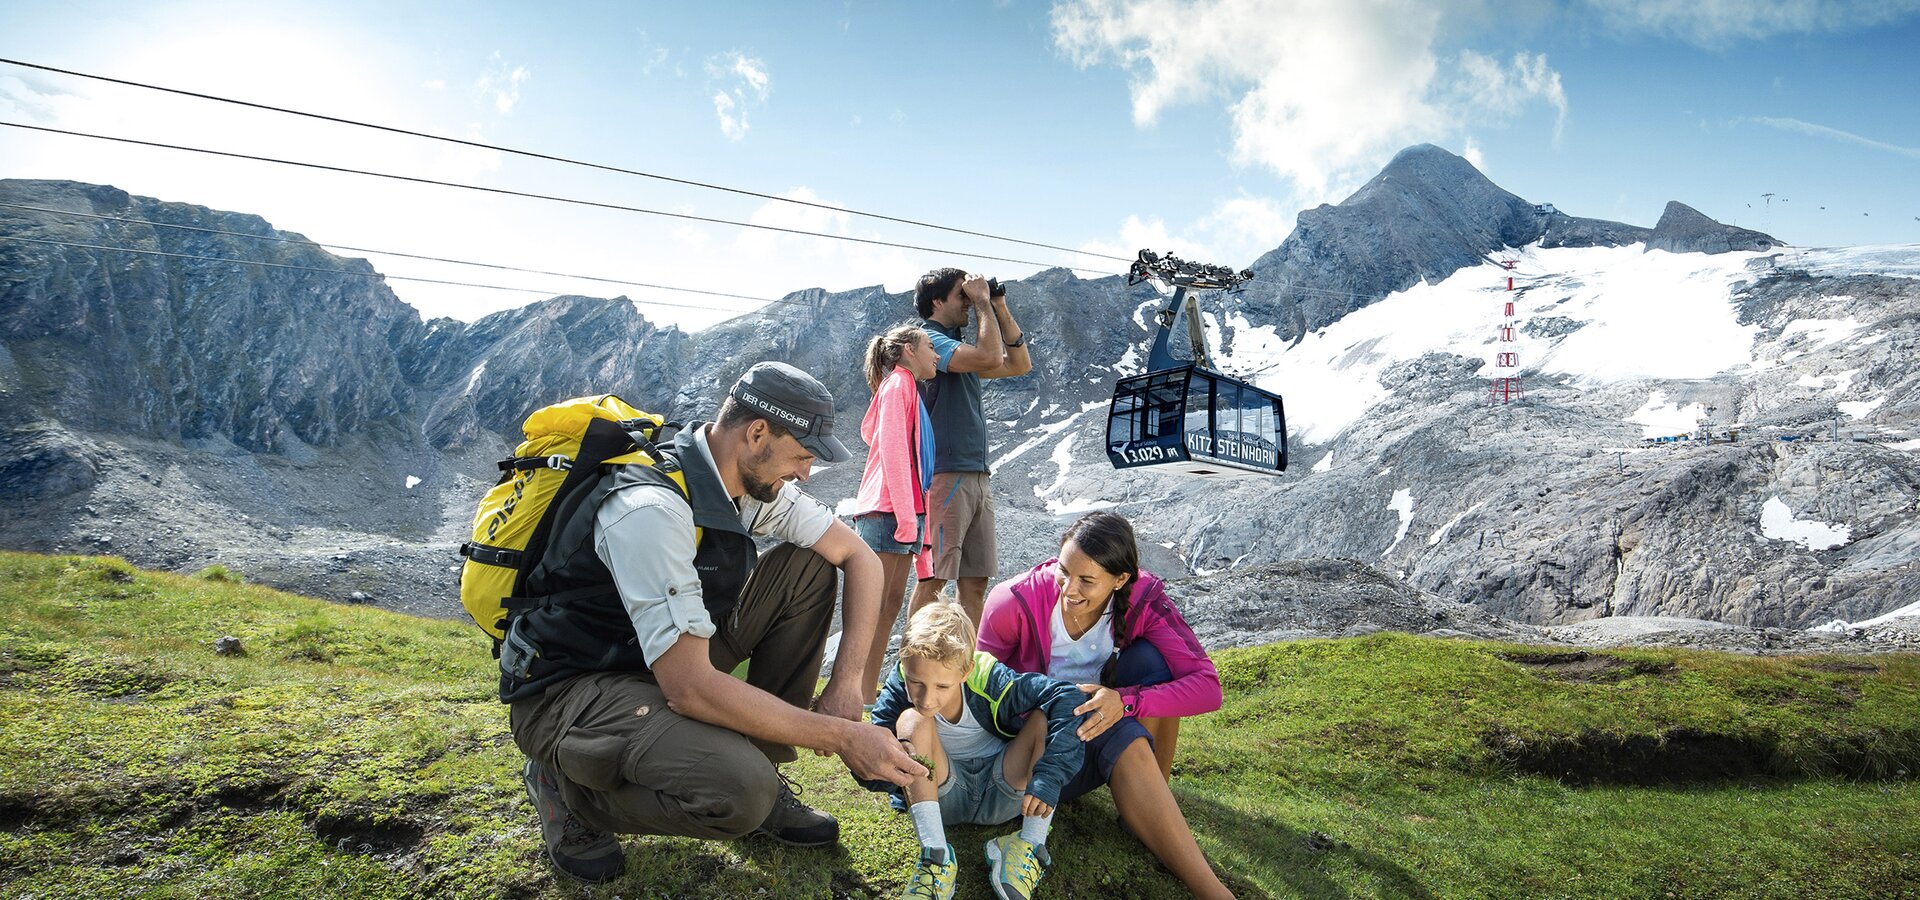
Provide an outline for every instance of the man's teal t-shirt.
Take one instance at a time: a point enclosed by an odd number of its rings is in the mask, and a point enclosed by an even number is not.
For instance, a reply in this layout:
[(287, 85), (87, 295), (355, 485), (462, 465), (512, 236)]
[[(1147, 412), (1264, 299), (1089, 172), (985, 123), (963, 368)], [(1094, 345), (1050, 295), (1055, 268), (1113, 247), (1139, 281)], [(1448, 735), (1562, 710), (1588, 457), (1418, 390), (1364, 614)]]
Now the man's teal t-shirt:
[(948, 368), (953, 354), (963, 343), (960, 338), (962, 326), (949, 327), (931, 320), (923, 320), (922, 325), (938, 358), (938, 371), (934, 377), (921, 385), (922, 398), (932, 422), (935, 450), (932, 472), (987, 472), (987, 437), (981, 391), (981, 379), (977, 373), (953, 373)]

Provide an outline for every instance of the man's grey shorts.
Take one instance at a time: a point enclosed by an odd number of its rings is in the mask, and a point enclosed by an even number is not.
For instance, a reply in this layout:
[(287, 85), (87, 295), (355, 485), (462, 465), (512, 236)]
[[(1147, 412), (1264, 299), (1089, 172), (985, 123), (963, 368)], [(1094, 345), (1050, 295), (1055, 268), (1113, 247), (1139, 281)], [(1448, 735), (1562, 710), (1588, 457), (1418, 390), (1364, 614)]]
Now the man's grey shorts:
[(991, 578), (998, 574), (994, 511), (988, 474), (984, 472), (943, 472), (934, 475), (927, 495), (933, 578), (949, 581), (968, 577)]

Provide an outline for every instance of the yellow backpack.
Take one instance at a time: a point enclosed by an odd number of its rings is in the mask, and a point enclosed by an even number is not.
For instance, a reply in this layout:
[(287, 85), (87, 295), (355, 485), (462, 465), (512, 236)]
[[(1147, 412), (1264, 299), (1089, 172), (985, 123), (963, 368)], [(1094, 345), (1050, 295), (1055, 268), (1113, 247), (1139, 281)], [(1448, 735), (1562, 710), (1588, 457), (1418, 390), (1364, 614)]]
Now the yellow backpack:
[[(655, 443), (669, 439), (679, 426), (642, 411), (613, 394), (572, 399), (533, 411), (523, 425), (525, 441), (516, 447), (512, 458), (500, 461), (501, 479), (485, 496), (477, 509), (470, 539), (459, 551), (464, 558), (460, 583), (461, 602), (474, 621), (495, 640), (496, 651), (505, 634), (511, 602), (524, 597), (525, 577), (542, 559), (558, 511), (574, 512), (580, 488), (591, 484), (606, 464), (654, 465), (661, 459)], [(668, 473), (684, 488), (684, 475), (676, 469)]]

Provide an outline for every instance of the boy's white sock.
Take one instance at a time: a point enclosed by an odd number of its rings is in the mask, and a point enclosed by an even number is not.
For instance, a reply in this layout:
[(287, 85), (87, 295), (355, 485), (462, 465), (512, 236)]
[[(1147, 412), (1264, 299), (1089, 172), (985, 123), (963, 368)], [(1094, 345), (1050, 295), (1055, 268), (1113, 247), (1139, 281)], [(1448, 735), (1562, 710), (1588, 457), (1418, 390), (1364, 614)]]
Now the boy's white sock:
[(944, 850), (948, 844), (945, 834), (938, 801), (920, 801), (911, 804), (909, 810), (917, 835), (924, 850)]
[(1024, 840), (1036, 846), (1044, 846), (1049, 832), (1053, 815), (1051, 811), (1047, 816), (1024, 816), (1019, 836)]

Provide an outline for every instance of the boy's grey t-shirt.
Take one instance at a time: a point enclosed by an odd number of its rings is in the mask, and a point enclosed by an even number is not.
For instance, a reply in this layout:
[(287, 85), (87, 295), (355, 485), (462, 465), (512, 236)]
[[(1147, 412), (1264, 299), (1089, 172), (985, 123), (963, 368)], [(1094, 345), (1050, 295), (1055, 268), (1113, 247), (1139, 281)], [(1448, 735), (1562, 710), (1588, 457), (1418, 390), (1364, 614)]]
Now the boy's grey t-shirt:
[(976, 373), (955, 373), (948, 370), (951, 357), (963, 343), (959, 338), (963, 326), (948, 327), (932, 320), (923, 320), (922, 325), (938, 358), (938, 373), (921, 386), (922, 398), (933, 426), (935, 453), (933, 473), (952, 472), (987, 472), (987, 436), (981, 392), (981, 377)]

